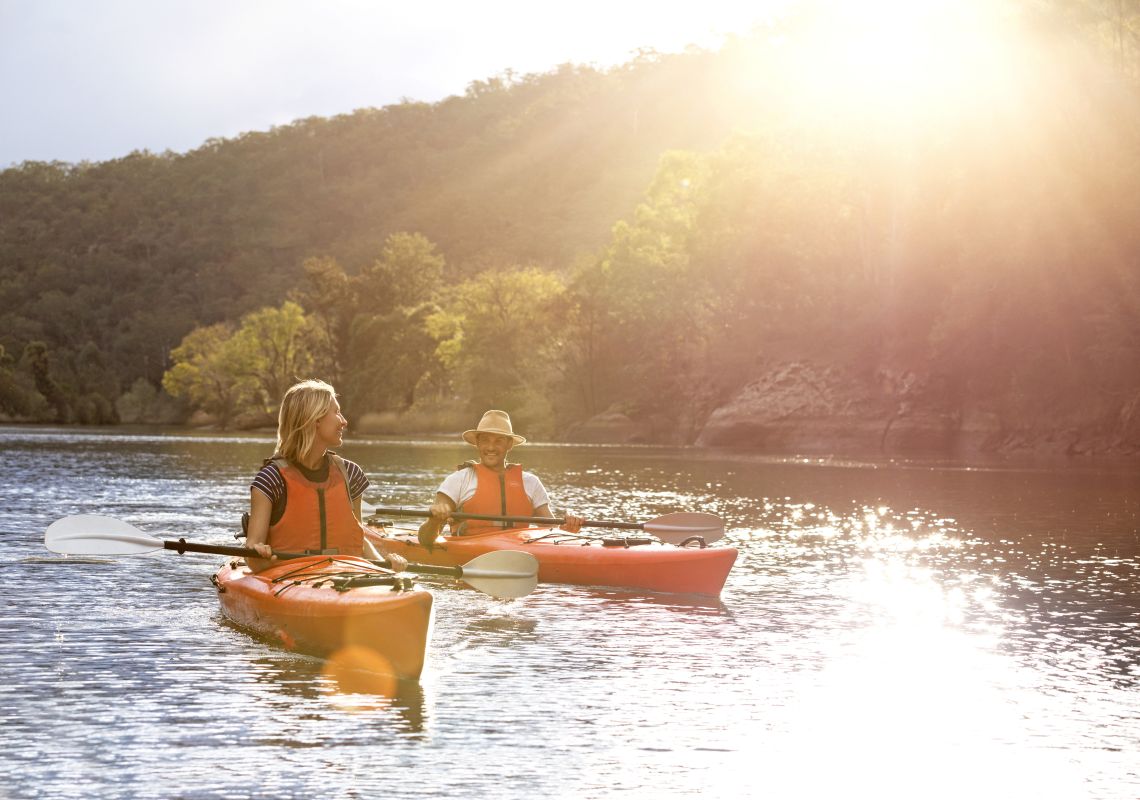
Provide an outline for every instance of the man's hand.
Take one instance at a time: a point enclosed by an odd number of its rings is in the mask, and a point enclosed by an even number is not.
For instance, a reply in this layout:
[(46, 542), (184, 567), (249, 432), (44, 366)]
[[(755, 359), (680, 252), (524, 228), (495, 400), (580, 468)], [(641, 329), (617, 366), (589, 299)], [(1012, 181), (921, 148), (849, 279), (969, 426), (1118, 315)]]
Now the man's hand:
[(440, 527), (438, 523), (433, 519), (429, 519), (422, 524), (418, 530), (418, 538), (420, 545), (424, 547), (429, 553), (433, 550)]
[(575, 533), (579, 532), (586, 518), (569, 513), (564, 513), (564, 522), (559, 528), (571, 533)]

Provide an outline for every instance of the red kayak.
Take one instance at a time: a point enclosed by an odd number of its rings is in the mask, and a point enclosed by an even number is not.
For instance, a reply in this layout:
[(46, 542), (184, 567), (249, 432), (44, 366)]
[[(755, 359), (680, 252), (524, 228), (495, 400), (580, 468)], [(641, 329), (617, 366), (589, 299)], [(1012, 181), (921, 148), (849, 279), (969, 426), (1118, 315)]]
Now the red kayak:
[(328, 658), (347, 648), (366, 648), (379, 657), (380, 670), (401, 678), (416, 679), (422, 672), (432, 619), (432, 595), (411, 585), (410, 580), (392, 575), (363, 559), (346, 556), (311, 556), (282, 562), (254, 575), (242, 562), (229, 562), (214, 575), (223, 614), (237, 625), (286, 647)]
[(514, 550), (532, 554), (539, 562), (538, 580), (543, 582), (635, 588), (654, 591), (718, 595), (737, 556), (737, 549), (730, 547), (680, 546), (652, 540), (647, 537), (620, 536), (608, 538), (569, 533), (553, 528), (516, 528), (464, 535), (445, 535), (429, 553), (419, 542), (415, 531), (366, 527), (366, 535), (385, 552), (402, 555), (410, 562), (445, 565), (459, 565), (479, 555), (495, 550)]

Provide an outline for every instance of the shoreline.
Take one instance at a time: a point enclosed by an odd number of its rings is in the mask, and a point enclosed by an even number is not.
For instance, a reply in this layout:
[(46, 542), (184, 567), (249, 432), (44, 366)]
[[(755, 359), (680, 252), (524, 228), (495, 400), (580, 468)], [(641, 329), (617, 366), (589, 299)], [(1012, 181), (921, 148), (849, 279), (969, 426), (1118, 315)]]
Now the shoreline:
[[(1120, 454), (1067, 454), (1062, 452), (1034, 451), (961, 453), (932, 451), (888, 452), (838, 447), (831, 451), (816, 447), (804, 451), (660, 442), (569, 441), (563, 440), (531, 440), (523, 447), (655, 451), (661, 453), (683, 453), (686, 457), (702, 461), (717, 459), (766, 462), (809, 466), (930, 469), (1082, 471), (1088, 469), (1131, 469), (1140, 467), (1140, 455)], [(209, 425), (130, 424), (94, 425), (0, 421), (0, 430), (57, 432), (61, 434), (92, 435), (156, 436), (246, 439), (250, 441), (273, 440), (275, 428), (225, 429)], [(351, 427), (346, 434), (345, 446), (389, 443), (447, 445), (463, 446), (453, 432), (410, 432), (402, 435), (355, 432)]]

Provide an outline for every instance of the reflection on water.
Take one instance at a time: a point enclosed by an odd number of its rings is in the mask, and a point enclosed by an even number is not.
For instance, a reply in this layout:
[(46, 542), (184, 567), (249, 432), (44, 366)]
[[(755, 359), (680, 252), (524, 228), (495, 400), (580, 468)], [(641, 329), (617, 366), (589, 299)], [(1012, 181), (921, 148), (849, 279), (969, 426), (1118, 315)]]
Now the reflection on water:
[[(718, 513), (741, 554), (720, 599), (546, 584), (518, 601), (500, 601), (448, 581), (425, 582), (436, 597), (434, 636), (422, 681), (382, 687), (344, 664), (283, 652), (224, 624), (209, 580), (216, 558), (162, 552), (120, 559), (54, 557), (41, 548), (46, 525), (67, 513), (100, 513), (122, 518), (152, 535), (230, 544), (269, 437), (0, 428), (0, 445), (9, 463), (34, 464), (1, 486), (3, 579), (13, 603), (1, 616), (0, 751), (10, 797), (427, 796), (677, 797), (1128, 798), (1140, 797), (1140, 482), (1134, 468), (1057, 469), (758, 458), (689, 450), (528, 446), (519, 457), (543, 477), (558, 506), (598, 519), (643, 520), (679, 510)], [(372, 482), (367, 498), (378, 505), (426, 506), (442, 474), (467, 454), (454, 442), (348, 441), (342, 452), (363, 465)]]
[(531, 619), (521, 619), (506, 617), (484, 617), (467, 622), (464, 629), (469, 636), (469, 641), (480, 642), (490, 645), (510, 646), (520, 638), (533, 635), (538, 625), (537, 620)]
[[(378, 721), (393, 723), (390, 728), (393, 733), (401, 735), (423, 734), (425, 730), (426, 706), (424, 687), (418, 681), (396, 680), (389, 682), (386, 677), (362, 670), (355, 674), (330, 674), (329, 661), (304, 655), (272, 653), (250, 660), (250, 673), (253, 680), (261, 686), (278, 691), (285, 702), (302, 701), (325, 701), (340, 709), (352, 712), (371, 712), (369, 724), (376, 725)], [(384, 680), (380, 686), (375, 683), (378, 679)]]
[(630, 613), (636, 613), (639, 606), (656, 606), (671, 609), (680, 614), (692, 615), (731, 616), (731, 611), (719, 597), (712, 597), (707, 595), (628, 591), (611, 587), (580, 587), (579, 593), (587, 597), (596, 597), (608, 604), (618, 607), (627, 607)]

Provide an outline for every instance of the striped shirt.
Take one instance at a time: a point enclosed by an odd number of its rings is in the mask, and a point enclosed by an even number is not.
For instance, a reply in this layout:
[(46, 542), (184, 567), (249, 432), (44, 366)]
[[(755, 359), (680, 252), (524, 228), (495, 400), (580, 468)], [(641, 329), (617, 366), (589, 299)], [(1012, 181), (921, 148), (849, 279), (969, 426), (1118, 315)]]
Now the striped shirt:
[[(277, 521), (283, 512), (286, 499), (286, 484), (277, 466), (271, 463), (263, 466), (251, 483), (251, 489), (256, 489), (269, 498), (273, 506), (272, 519)], [(350, 497), (353, 501), (362, 495), (370, 483), (360, 466), (345, 458), (344, 462)], [(330, 461), (326, 458), (322, 467), (314, 471), (309, 470), (299, 465), (293, 464), (309, 481), (322, 482), (328, 478), (328, 470), (333, 468)]]

